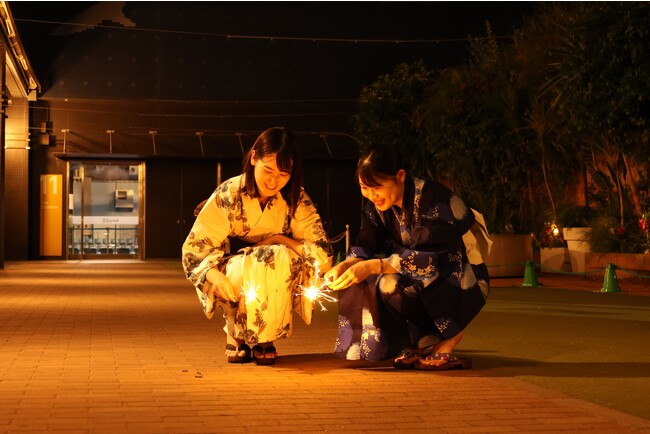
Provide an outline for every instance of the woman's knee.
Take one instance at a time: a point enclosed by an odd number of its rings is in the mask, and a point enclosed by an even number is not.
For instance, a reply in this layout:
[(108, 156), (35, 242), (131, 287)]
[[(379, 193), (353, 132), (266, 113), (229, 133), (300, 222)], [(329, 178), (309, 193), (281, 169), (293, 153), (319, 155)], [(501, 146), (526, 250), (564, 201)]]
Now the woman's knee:
[(396, 293), (398, 289), (399, 275), (397, 274), (385, 274), (380, 277), (378, 281), (378, 285), (379, 291), (382, 296), (383, 297), (392, 295)]

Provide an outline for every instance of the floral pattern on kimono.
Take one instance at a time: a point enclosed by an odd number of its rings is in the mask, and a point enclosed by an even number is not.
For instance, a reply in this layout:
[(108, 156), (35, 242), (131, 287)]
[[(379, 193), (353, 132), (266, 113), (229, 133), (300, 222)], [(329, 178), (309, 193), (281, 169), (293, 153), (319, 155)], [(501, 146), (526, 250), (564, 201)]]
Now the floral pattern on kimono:
[[(340, 324), (361, 323), (361, 328), (369, 326), (366, 321), (358, 319), (358, 310), (353, 304), (376, 304), (380, 306), (368, 315), (379, 337), (403, 333), (405, 324), (395, 325), (402, 320), (408, 325), (409, 345), (415, 346), (418, 339), (431, 334), (438, 340), (451, 338), (464, 329), (485, 304), (489, 279), (484, 264), (470, 265), (466, 254), (463, 236), (475, 223), (475, 214), (458, 196), (438, 182), (406, 177), (404, 186), (403, 209), (394, 206), (385, 212), (380, 211), (370, 202), (366, 203), (356, 245), (350, 248), (347, 256), (366, 259), (382, 257), (397, 271), (399, 278), (380, 279), (373, 275), (365, 281), (368, 286), (364, 292), (353, 290), (356, 296), (339, 297)], [(391, 357), (391, 351), (399, 350), (398, 344), (385, 342), (380, 351), (389, 351), (384, 356)], [(338, 345), (336, 352), (353, 359), (349, 349)], [(340, 334), (359, 335), (359, 331), (351, 332), (340, 327)], [(375, 354), (370, 359), (381, 357)]]
[[(268, 342), (290, 336), (292, 332), (292, 312), (296, 311), (308, 325), (311, 321), (314, 303), (300, 296), (300, 287), (310, 281), (314, 276), (316, 265), (324, 272), (331, 266), (332, 251), (320, 218), (312, 201), (303, 189), (295, 214), (290, 217), (288, 205), (280, 193), (269, 199), (263, 210), (257, 199), (249, 196), (244, 189), (244, 175), (240, 175), (222, 183), (211, 196), (199, 214), (183, 246), (182, 262), (187, 279), (193, 284), (205, 315), (211, 319), (218, 305), (223, 310), (227, 333), (250, 344)], [(215, 267), (226, 275), (235, 288), (241, 288), (244, 295), (238, 303), (225, 302), (215, 297), (214, 290), (206, 280), (207, 271)], [(229, 238), (236, 238), (252, 245), (276, 234), (281, 234), (303, 243), (303, 255), (299, 255), (290, 248), (282, 245), (266, 245), (255, 247), (245, 247), (236, 252), (231, 252)]]

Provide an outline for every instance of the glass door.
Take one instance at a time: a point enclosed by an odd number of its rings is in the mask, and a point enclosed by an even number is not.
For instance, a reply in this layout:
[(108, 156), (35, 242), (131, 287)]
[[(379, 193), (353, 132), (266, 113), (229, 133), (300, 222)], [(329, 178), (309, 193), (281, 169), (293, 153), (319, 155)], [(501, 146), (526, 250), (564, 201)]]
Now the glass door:
[(140, 210), (141, 182), (142, 163), (108, 162), (68, 162), (69, 183), (68, 188), (68, 249), (67, 253), (69, 258), (93, 258), (97, 259), (126, 258), (139, 258)]

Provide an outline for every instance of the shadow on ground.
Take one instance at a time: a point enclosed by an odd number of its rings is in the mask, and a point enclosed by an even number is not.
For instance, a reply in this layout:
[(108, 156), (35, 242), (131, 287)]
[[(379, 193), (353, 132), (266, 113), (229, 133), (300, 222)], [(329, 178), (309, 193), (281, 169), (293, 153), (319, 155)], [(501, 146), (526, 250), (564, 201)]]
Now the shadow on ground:
[[(604, 377), (615, 378), (650, 378), (650, 363), (644, 362), (591, 362), (545, 361), (489, 355), (484, 353), (472, 355), (470, 351), (464, 351), (461, 356), (472, 358), (474, 366), (468, 373), (502, 377), (522, 377), (533, 376), (555, 378), (567, 377), (578, 378), (600, 378)], [(344, 369), (355, 369), (392, 372), (401, 372), (393, 368), (391, 360), (373, 362), (361, 360), (353, 361), (336, 358), (333, 354), (296, 354), (279, 357), (275, 366), (277, 368), (304, 372), (310, 374), (324, 373), (330, 371)]]
[(613, 378), (650, 378), (650, 363), (644, 362), (581, 362), (559, 361), (546, 361), (498, 356), (477, 355), (473, 357), (475, 371), (491, 370), (493, 375), (506, 377), (537, 376), (549, 377), (600, 378), (606, 377)]

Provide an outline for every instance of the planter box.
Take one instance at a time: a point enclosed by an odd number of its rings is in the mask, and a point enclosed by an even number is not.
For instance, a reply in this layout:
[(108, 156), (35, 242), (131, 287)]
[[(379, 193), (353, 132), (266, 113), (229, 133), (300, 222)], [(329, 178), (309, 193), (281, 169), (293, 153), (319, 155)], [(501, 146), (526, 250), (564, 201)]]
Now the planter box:
[(567, 272), (571, 271), (571, 263), (568, 248), (564, 247), (554, 247), (550, 248), (540, 248), (540, 259), (541, 271), (553, 273), (562, 272)]
[[(650, 276), (650, 254), (644, 253), (640, 254), (620, 253), (598, 253), (588, 252), (585, 257), (586, 267), (588, 271), (601, 270), (611, 263), (617, 267), (635, 272), (644, 276)], [(632, 278), (633, 276), (619, 269), (616, 273), (618, 279)], [(598, 273), (594, 273), (594, 275), (602, 278), (604, 275), (604, 270)]]
[(493, 242), (490, 253), (485, 261), (489, 272), (490, 277), (523, 277), (525, 270), (525, 262), (533, 259), (532, 237), (528, 234), (491, 234), (490, 236)]
[(571, 271), (574, 272), (583, 273), (586, 271), (585, 262), (585, 255), (589, 250), (589, 245), (587, 241), (589, 236), (590, 228), (576, 227), (574, 228), (563, 228), (563, 235), (568, 247), (568, 251), (571, 264)]

